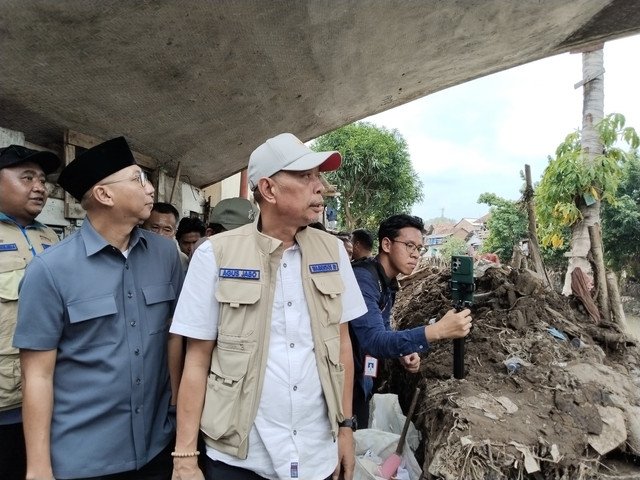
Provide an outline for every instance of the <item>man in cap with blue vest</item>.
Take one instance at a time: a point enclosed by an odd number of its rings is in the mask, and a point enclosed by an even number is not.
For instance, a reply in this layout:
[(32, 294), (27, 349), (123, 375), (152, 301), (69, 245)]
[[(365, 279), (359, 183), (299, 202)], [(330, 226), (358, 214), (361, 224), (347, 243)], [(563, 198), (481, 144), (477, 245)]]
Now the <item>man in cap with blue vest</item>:
[(56, 233), (50, 228), (35, 220), (45, 206), (48, 196), (46, 177), (60, 166), (60, 159), (51, 152), (34, 150), (18, 145), (11, 145), (0, 150), (0, 370), (1, 374), (0, 389), (0, 470), (3, 480), (25, 480), (26, 460), (21, 407), (22, 400), (21, 375), (18, 349), (11, 347), (17, 319), (18, 287), (28, 263), (38, 254), (58, 241)]
[(204, 479), (197, 463), (197, 439), (200, 426), (206, 445), (206, 478), (210, 480), (257, 479), (299, 479), (353, 478), (354, 464), (352, 402), (353, 361), (347, 323), (367, 311), (341, 241), (331, 234), (306, 226), (317, 220), (324, 207), (321, 172), (337, 169), (342, 161), (339, 152), (313, 152), (292, 134), (287, 133), (269, 139), (252, 152), (248, 168), (249, 182), (260, 211), (254, 222), (211, 237), (194, 252), (170, 331), (188, 337), (185, 365), (178, 397), (178, 422), (174, 464), (174, 479)]
[(136, 227), (150, 215), (155, 191), (122, 136), (88, 149), (62, 170), (57, 182), (79, 201), (87, 213), (81, 229), (36, 257), (28, 267), (21, 286), (14, 346), (19, 348), (23, 371), (23, 407), (27, 460), (27, 478), (138, 480), (164, 480), (170, 478), (175, 421), (170, 413), (172, 392), (169, 379), (168, 327), (183, 279), (183, 272), (174, 242)]

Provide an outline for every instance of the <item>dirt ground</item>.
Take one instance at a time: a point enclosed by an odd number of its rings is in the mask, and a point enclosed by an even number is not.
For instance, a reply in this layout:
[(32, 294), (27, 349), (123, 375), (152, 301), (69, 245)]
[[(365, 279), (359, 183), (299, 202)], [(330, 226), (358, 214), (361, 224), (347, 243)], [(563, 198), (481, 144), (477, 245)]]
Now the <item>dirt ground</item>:
[[(460, 380), (453, 378), (453, 347), (451, 341), (435, 343), (422, 357), (421, 373), (407, 374), (396, 361), (386, 360), (378, 379), (378, 392), (396, 393), (405, 412), (416, 385), (423, 391), (413, 421), (423, 437), (415, 456), (423, 467), (423, 478), (534, 479), (621, 479), (640, 478), (640, 349), (637, 337), (624, 333), (613, 323), (595, 323), (577, 301), (543, 289), (533, 273), (494, 264), (476, 265), (476, 272), (484, 271), (476, 280), (476, 300), (472, 308), (474, 327), (465, 342), (465, 377)], [(439, 318), (453, 306), (449, 296), (450, 272), (428, 267), (406, 279), (395, 305), (393, 321), (397, 330), (423, 325), (433, 317)], [(516, 356), (517, 369), (509, 372), (504, 361)]]

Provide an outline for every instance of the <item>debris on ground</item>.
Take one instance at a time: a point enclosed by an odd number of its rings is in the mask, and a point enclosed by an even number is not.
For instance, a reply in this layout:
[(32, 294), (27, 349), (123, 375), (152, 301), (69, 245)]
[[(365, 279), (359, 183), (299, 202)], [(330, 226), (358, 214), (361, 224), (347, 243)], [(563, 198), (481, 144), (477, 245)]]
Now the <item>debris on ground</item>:
[[(423, 478), (464, 479), (640, 479), (640, 348), (637, 340), (620, 331), (617, 324), (601, 321), (597, 325), (579, 300), (544, 289), (535, 273), (490, 263), (477, 266), (475, 301), (472, 307), (473, 328), (465, 343), (465, 377), (459, 380), (453, 378), (453, 341), (436, 342), (422, 357), (420, 374), (408, 374), (396, 361), (384, 361), (376, 384), (379, 393), (396, 393), (405, 412), (417, 386), (423, 390), (413, 421), (423, 437), (415, 455), (423, 469)], [(452, 306), (449, 291), (450, 272), (434, 267), (426, 267), (404, 280), (394, 308), (393, 320), (396, 330), (424, 325), (433, 317), (441, 318)]]

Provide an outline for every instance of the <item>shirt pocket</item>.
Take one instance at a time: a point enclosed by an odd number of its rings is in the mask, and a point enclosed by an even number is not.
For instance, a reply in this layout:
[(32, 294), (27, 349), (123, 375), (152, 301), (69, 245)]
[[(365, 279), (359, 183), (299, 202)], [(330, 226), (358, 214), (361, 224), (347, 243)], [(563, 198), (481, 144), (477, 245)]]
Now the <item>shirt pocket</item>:
[(176, 293), (171, 283), (151, 285), (141, 288), (146, 307), (146, 314), (149, 332), (150, 335), (165, 331), (168, 331), (173, 303), (176, 298)]
[(116, 343), (117, 333), (117, 323), (118, 311), (114, 295), (108, 294), (100, 296), (69, 302), (66, 307), (70, 324), (70, 332), (69, 337), (73, 342), (72, 348), (77, 350), (97, 347)]
[(19, 284), (24, 274), (27, 263), (23, 257), (13, 252), (0, 252), (0, 301), (14, 301), (18, 299), (18, 290)]
[[(252, 335), (255, 329), (255, 322), (259, 320), (254, 318), (257, 308), (257, 303), (261, 296), (262, 288), (262, 284), (258, 282), (249, 280), (234, 280), (220, 279), (218, 285), (215, 296), (220, 305), (220, 310), (218, 324), (218, 338), (223, 339), (226, 337), (233, 341), (234, 339), (247, 337)], [(264, 311), (270, 313), (271, 305)]]
[(312, 282), (319, 294), (317, 296), (320, 308), (316, 311), (324, 326), (332, 325), (336, 325), (340, 323), (342, 315), (342, 295), (345, 291), (345, 285), (339, 272), (331, 272), (311, 275)]

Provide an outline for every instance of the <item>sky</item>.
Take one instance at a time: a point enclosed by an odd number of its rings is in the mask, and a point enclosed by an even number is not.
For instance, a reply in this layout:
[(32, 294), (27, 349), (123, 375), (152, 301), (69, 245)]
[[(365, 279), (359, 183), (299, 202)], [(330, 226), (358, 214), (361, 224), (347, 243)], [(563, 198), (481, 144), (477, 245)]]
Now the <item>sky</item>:
[[(582, 80), (582, 55), (567, 53), (510, 69), (438, 92), (363, 120), (388, 129), (397, 129), (407, 142), (412, 163), (423, 184), (424, 201), (413, 206), (412, 213), (426, 220), (442, 216), (456, 220), (480, 217), (489, 212), (489, 205), (476, 203), (482, 193), (489, 192), (509, 200), (518, 200), (523, 183), (520, 174), (526, 164), (530, 165), (533, 183), (539, 181), (551, 155), (568, 134), (581, 128), (583, 88), (574, 89), (574, 85)], [(626, 118), (626, 124), (640, 132), (640, 92), (639, 71), (640, 34), (627, 38), (607, 42), (604, 47), (604, 62), (605, 114), (622, 113)]]

